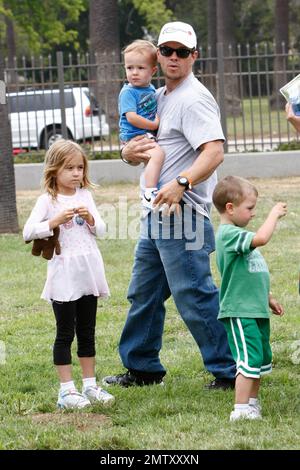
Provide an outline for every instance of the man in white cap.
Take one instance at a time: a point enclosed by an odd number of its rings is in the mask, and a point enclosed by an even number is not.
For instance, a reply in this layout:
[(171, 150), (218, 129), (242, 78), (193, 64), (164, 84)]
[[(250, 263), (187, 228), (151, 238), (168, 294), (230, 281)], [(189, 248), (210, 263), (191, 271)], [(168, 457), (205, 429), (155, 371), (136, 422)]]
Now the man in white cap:
[[(123, 365), (128, 369), (126, 373), (103, 378), (104, 384), (125, 386), (161, 383), (166, 371), (160, 361), (159, 354), (161, 348), (165, 314), (165, 301), (172, 295), (179, 312), (194, 338), (201, 352), (205, 367), (216, 378), (208, 385), (209, 389), (224, 389), (234, 387), (235, 364), (231, 355), (223, 325), (217, 319), (219, 308), (219, 294), (211, 276), (209, 255), (214, 249), (214, 235), (209, 216), (212, 203), (212, 193), (216, 183), (216, 169), (223, 160), (223, 147), (224, 137), (221, 126), (218, 106), (210, 92), (197, 80), (192, 71), (193, 65), (198, 55), (196, 34), (191, 26), (181, 22), (170, 22), (162, 27), (158, 41), (158, 61), (165, 77), (165, 86), (157, 90), (158, 110), (160, 124), (157, 136), (158, 144), (164, 149), (166, 156), (160, 177), (159, 188), (154, 204), (158, 206), (169, 205), (171, 215), (165, 217), (161, 211), (151, 212), (141, 219), (141, 236), (136, 248), (132, 277), (128, 292), (128, 299), (131, 304), (126, 322), (120, 339), (119, 350)], [(148, 161), (147, 151), (153, 145), (149, 140), (137, 138), (124, 147), (121, 158), (126, 162), (133, 165)], [(179, 203), (181, 210), (181, 215), (172, 212)], [(187, 224), (193, 227), (193, 239), (190, 230), (186, 230)], [(179, 237), (177, 227), (184, 227)], [(166, 224), (169, 230), (163, 231)], [(143, 191), (143, 179), (140, 187)]]

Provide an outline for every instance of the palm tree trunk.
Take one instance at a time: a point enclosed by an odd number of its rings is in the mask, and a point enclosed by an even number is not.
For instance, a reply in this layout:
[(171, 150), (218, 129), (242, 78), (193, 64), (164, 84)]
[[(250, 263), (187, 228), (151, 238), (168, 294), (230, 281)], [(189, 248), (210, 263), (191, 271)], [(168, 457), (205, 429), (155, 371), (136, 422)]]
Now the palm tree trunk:
[[(13, 163), (12, 150), (11, 133), (10, 124), (8, 118), (7, 104), (5, 104), (5, 96), (1, 96), (0, 99), (0, 173), (1, 177), (0, 192), (0, 233), (17, 233), (19, 229), (18, 224), (16, 204), (15, 183), (14, 168)], [(0, 81), (4, 84), (4, 67), (3, 58), (0, 49)], [(4, 90), (3, 86), (0, 90)]]
[(118, 97), (121, 83), (120, 70), (120, 52), (119, 29), (118, 0), (90, 0), (90, 44), (91, 58), (95, 57), (96, 65), (96, 82), (93, 87), (97, 97), (100, 106), (105, 109), (111, 129), (114, 130), (118, 129)]
[(289, 19), (289, 0), (276, 0), (274, 13), (275, 23), (275, 52), (274, 69), (273, 92), (270, 100), (271, 108), (273, 109), (283, 109), (285, 101), (279, 92), (279, 89), (288, 81), (286, 72), (287, 66), (287, 58), (289, 39), (288, 31)]
[(223, 44), (224, 62), (224, 86), (225, 90), (226, 112), (228, 115), (232, 115), (236, 116), (241, 114), (241, 107), (239, 87), (237, 73), (237, 64), (236, 59), (230, 57), (230, 45), (231, 47), (232, 55), (235, 56), (235, 47), (236, 43), (234, 33), (234, 7), (233, 0), (216, 0), (217, 24), (217, 42)]
[[(8, 56), (8, 65), (9, 71), (7, 75), (8, 91), (10, 91), (10, 84), (17, 84), (17, 74), (15, 68), (16, 45), (15, 36), (15, 30), (13, 20), (9, 17), (5, 16), (6, 36), (6, 40)], [(11, 91), (16, 91), (12, 86)]]

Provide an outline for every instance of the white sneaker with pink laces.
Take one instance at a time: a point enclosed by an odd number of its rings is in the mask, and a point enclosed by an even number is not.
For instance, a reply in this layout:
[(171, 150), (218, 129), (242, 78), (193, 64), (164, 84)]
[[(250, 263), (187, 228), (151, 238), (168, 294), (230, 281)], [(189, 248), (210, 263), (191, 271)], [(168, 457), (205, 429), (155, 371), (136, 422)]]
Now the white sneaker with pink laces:
[(63, 392), (59, 392), (57, 404), (58, 407), (62, 409), (81, 409), (91, 405), (90, 401), (84, 396), (75, 389), (71, 389)]

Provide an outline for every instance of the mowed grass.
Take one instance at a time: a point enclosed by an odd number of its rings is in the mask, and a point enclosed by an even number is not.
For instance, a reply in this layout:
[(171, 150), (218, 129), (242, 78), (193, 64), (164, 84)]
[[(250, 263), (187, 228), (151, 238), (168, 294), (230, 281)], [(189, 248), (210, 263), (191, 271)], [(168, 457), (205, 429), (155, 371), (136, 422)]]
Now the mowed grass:
[(275, 139), (275, 142), (278, 142), (278, 138), (284, 142), (288, 140), (288, 136), (291, 140), (296, 138), (297, 134), (291, 125), (289, 125), (286, 119), (284, 108), (277, 110), (271, 110), (268, 98), (263, 97), (259, 98), (255, 97), (256, 98), (242, 100), (241, 109), (242, 112), (240, 116), (235, 117), (229, 116), (227, 118), (227, 136), (228, 140), (241, 139), (251, 141), (251, 139)]
[[(213, 378), (204, 370), (197, 347), (178, 314), (172, 300), (167, 301), (167, 312), (161, 360), (168, 370), (164, 387), (158, 386), (125, 389), (117, 388), (111, 389), (116, 397), (116, 404), (108, 410), (98, 405), (87, 411), (61, 412), (56, 409), (58, 382), (52, 363), (52, 346), (55, 333), (55, 325), (51, 306), (40, 299), (46, 272), (46, 261), (30, 255), (31, 246), (23, 244), (22, 235), (0, 235), (1, 264), (0, 305), (0, 362), (0, 449), (187, 449), (298, 449), (300, 432), (299, 419), (299, 392), (300, 346), (298, 277), (300, 261), (300, 237), (299, 190), (300, 178), (255, 180), (260, 195), (257, 208), (257, 215), (251, 226), (253, 230), (258, 227), (274, 203), (280, 200), (288, 201), (289, 213), (280, 223), (272, 240), (262, 251), (268, 263), (272, 281), (272, 291), (285, 306), (286, 313), (283, 318), (272, 317), (272, 343), (274, 355), (274, 372), (263, 379), (261, 391), (264, 419), (260, 422), (248, 422), (230, 423), (228, 419), (234, 400), (233, 391), (205, 391), (203, 386)], [(130, 278), (134, 252), (135, 240), (125, 238), (123, 230), (117, 230), (122, 235), (115, 239), (110, 238), (99, 241), (112, 296), (106, 301), (99, 301), (97, 331), (97, 378), (123, 370), (118, 354), (118, 343), (128, 308), (126, 293)], [(138, 200), (138, 188), (133, 184), (100, 187), (94, 196), (108, 221), (126, 220), (127, 206), (134, 225), (135, 204)], [(17, 193), (20, 228), (24, 223), (39, 193), (39, 191)], [(73, 355), (75, 383), (81, 388), (81, 378), (74, 344)], [(215, 281), (220, 282), (212, 255), (212, 267)], [(215, 210), (212, 217), (216, 228), (219, 223)]]

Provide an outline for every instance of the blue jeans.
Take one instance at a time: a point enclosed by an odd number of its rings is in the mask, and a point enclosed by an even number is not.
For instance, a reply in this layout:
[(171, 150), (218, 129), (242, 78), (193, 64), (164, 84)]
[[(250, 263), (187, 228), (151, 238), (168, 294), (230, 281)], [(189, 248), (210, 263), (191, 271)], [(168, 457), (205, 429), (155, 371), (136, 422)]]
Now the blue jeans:
[[(164, 375), (166, 371), (160, 361), (159, 354), (161, 348), (165, 316), (164, 302), (172, 295), (178, 310), (200, 349), (205, 367), (217, 378), (235, 378), (235, 364), (230, 351), (224, 326), (217, 318), (219, 307), (219, 295), (211, 275), (209, 255), (215, 249), (213, 228), (209, 220), (189, 208), (181, 218), (174, 216), (166, 217), (150, 215), (142, 221), (141, 236), (136, 247), (132, 277), (128, 292), (128, 299), (131, 304), (126, 322), (120, 339), (119, 350), (123, 364), (128, 369), (146, 373), (156, 373)], [(186, 224), (190, 226), (188, 230), (183, 229)], [(196, 239), (195, 249), (191, 249)], [(188, 218), (192, 223), (187, 224)]]

